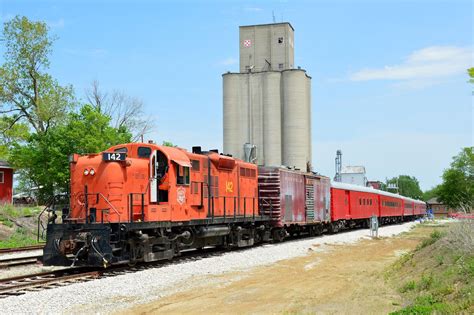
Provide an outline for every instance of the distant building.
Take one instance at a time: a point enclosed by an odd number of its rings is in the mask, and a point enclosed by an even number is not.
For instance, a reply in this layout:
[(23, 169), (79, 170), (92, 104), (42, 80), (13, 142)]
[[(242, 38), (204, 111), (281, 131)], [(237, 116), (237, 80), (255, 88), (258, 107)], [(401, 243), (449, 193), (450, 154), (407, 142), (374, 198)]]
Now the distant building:
[(13, 168), (5, 161), (0, 160), (0, 204), (8, 203), (12, 203), (13, 189)]
[(368, 187), (371, 187), (375, 189), (381, 190), (382, 186), (383, 183), (379, 181), (368, 181), (367, 184)]
[(427, 203), (432, 209), (435, 216), (440, 217), (447, 217), (449, 213), (457, 212), (456, 210), (448, 208), (449, 207), (442, 203), (435, 197), (428, 200)]
[(351, 184), (362, 186), (366, 186), (367, 180), (366, 175), (366, 171), (364, 166), (345, 166), (342, 168), (341, 175), (341, 182)]

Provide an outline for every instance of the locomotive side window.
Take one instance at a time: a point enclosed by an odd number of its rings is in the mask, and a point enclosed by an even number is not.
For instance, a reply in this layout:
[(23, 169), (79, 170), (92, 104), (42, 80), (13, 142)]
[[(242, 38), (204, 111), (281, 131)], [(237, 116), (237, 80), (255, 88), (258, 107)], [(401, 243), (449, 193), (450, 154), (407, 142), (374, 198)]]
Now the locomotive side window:
[(139, 147), (138, 150), (138, 157), (143, 158), (149, 158), (151, 154), (151, 148), (147, 147)]
[(177, 165), (177, 184), (180, 185), (189, 185), (190, 183), (190, 172), (189, 167), (185, 167), (180, 165)]
[(200, 161), (198, 160), (191, 160), (192, 170), (193, 171), (200, 171)]

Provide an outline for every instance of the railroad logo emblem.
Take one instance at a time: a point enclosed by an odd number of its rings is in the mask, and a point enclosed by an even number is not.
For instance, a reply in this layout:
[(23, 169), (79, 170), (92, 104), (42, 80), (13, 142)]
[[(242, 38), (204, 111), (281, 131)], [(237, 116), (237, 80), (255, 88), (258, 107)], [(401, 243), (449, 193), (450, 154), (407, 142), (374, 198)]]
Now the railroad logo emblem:
[(177, 202), (181, 205), (183, 205), (186, 201), (186, 197), (185, 192), (186, 194), (185, 188), (181, 187), (180, 186), (177, 190)]
[(227, 181), (226, 184), (226, 192), (231, 193), (233, 192), (233, 182), (229, 181)]
[(251, 40), (249, 39), (243, 41), (243, 46), (246, 47), (250, 47), (251, 45)]

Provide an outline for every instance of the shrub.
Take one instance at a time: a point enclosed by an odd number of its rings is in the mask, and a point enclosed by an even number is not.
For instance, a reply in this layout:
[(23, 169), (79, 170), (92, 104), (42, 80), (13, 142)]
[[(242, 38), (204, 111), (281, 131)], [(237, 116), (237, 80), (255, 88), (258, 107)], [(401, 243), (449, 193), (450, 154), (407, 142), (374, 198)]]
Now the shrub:
[(406, 292), (414, 290), (416, 287), (416, 282), (413, 280), (407, 282), (400, 288), (400, 292), (402, 293), (406, 293)]

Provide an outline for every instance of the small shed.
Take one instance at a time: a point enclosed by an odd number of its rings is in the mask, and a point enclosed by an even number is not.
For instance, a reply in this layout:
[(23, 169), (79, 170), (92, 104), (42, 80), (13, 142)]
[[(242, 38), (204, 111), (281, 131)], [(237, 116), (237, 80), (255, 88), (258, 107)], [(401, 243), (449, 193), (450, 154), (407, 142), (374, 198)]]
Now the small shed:
[(0, 204), (11, 203), (12, 203), (13, 193), (13, 168), (5, 161), (0, 160)]
[(445, 217), (449, 216), (449, 213), (457, 212), (455, 210), (451, 209), (449, 209), (446, 205), (442, 203), (435, 197), (428, 200), (427, 203), (432, 210), (433, 210), (433, 214), (438, 217)]

